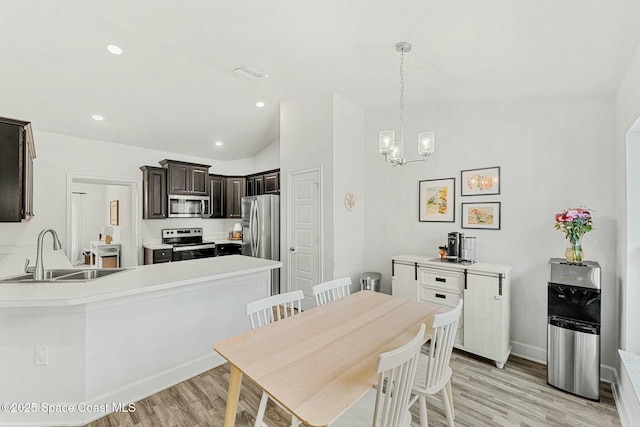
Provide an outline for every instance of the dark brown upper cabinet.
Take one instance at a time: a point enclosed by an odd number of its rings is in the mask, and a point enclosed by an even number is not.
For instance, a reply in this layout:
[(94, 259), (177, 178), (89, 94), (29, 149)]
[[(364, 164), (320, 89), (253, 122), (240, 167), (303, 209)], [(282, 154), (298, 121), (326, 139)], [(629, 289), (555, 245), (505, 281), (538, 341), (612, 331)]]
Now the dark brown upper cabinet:
[(181, 162), (166, 159), (159, 162), (162, 166), (168, 170), (167, 176), (168, 194), (199, 195), (209, 195), (209, 172), (210, 165), (206, 165)]
[(0, 118), (0, 222), (18, 222), (30, 220), (34, 216), (33, 207), (33, 160), (36, 156), (31, 127), (29, 122), (5, 118)]
[(209, 183), (210, 195), (210, 207), (211, 213), (210, 218), (226, 218), (226, 213), (225, 207), (226, 203), (225, 196), (226, 177), (217, 175), (209, 175), (210, 185)]
[(245, 196), (252, 196), (256, 195), (255, 192), (255, 177), (251, 176), (248, 176), (245, 178), (246, 182)]
[(241, 218), (241, 213), (242, 199), (245, 195), (245, 177), (236, 177), (226, 176), (226, 218)]
[(264, 194), (264, 179), (262, 175), (258, 175), (254, 177), (255, 195), (260, 195)]
[(279, 194), (280, 190), (279, 170), (273, 170), (271, 171), (265, 172), (258, 174), (250, 175), (246, 177), (246, 196), (252, 196), (266, 194)]
[(163, 219), (167, 218), (167, 168), (147, 166), (142, 166), (141, 169), (143, 173), (143, 219)]
[(280, 171), (274, 171), (272, 172), (266, 173), (263, 175), (264, 183), (264, 194), (280, 194)]

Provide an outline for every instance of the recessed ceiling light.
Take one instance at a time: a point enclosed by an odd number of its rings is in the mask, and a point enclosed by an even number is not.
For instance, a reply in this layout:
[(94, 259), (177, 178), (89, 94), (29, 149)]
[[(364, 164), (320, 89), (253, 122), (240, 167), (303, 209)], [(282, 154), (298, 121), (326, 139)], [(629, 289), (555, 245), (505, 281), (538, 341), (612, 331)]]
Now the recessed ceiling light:
[(94, 114), (93, 116), (92, 114), (92, 118), (97, 121), (101, 121), (104, 120), (104, 117), (98, 114)]
[(224, 145), (224, 142), (222, 141), (217, 141), (216, 140), (215, 145), (219, 147)]
[(256, 107), (261, 108), (262, 108), (266, 105), (265, 104), (263, 101), (260, 101), (256, 102)]
[(115, 45), (108, 45), (107, 47), (108, 51), (112, 53), (113, 54), (118, 55), (122, 54), (122, 50), (119, 46)]

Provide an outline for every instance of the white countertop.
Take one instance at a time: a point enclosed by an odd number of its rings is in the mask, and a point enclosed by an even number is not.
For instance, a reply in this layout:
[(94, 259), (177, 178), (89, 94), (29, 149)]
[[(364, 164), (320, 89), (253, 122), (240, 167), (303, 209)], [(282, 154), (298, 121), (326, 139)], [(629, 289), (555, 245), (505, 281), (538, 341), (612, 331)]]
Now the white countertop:
[(463, 270), (480, 272), (502, 274), (506, 274), (511, 270), (511, 266), (506, 265), (482, 262), (477, 262), (467, 265), (463, 264), (451, 263), (439, 261), (439, 255), (427, 256), (411, 254), (404, 254), (400, 255), (392, 256), (392, 260), (403, 262), (414, 263), (431, 267), (458, 270)]
[(143, 248), (154, 250), (160, 250), (164, 249), (169, 250), (173, 248), (173, 246), (168, 244), (164, 244), (158, 243), (156, 244), (150, 243), (148, 244), (143, 244)]
[(218, 244), (242, 244), (242, 240), (236, 240), (222, 239), (218, 239), (220, 240), (215, 240), (215, 243)]
[(214, 257), (167, 263), (139, 266), (98, 279), (77, 283), (50, 282), (32, 283), (0, 283), (0, 307), (21, 307), (66, 306), (102, 301), (209, 281), (251, 273), (271, 270), (282, 266), (282, 262), (237, 255)]
[(623, 365), (628, 374), (631, 383), (636, 394), (636, 396), (640, 401), (640, 355), (619, 349), (618, 351)]

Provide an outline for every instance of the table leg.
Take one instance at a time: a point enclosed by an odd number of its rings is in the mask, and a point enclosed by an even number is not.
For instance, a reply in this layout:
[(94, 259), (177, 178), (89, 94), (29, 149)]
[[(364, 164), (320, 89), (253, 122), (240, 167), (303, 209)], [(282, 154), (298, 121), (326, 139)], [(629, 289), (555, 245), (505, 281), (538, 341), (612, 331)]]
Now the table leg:
[(233, 365), (231, 365), (229, 386), (226, 409), (225, 420), (224, 427), (235, 427), (235, 422), (242, 378), (242, 372)]

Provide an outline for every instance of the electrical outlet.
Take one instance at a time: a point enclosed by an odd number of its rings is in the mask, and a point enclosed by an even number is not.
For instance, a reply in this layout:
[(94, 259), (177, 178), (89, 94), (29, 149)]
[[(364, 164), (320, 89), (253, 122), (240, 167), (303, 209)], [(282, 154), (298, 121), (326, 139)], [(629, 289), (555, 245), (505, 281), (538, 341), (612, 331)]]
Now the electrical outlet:
[(39, 347), (35, 347), (34, 350), (34, 365), (39, 366), (44, 366), (48, 364), (48, 351), (47, 347), (41, 346)]

